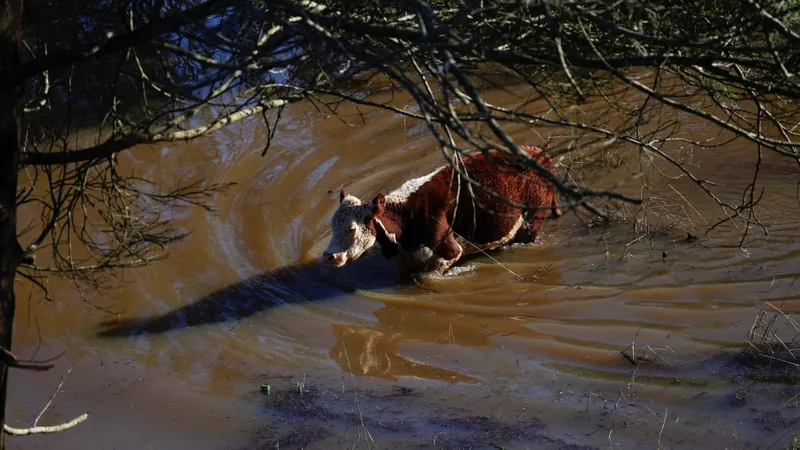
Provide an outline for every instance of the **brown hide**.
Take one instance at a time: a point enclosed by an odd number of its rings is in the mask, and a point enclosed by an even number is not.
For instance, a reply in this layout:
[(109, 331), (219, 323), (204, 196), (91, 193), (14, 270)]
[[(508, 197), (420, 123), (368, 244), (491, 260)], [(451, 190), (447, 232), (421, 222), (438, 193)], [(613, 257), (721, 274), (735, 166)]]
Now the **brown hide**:
[[(472, 185), (473, 198), (467, 182), (462, 182), (459, 191), (459, 182), (452, 166), (447, 166), (409, 195), (406, 202), (385, 202), (383, 194), (379, 194), (372, 204), (378, 206), (375, 217), (383, 226), (370, 226), (386, 257), (392, 257), (397, 251), (397, 243), (409, 252), (424, 246), (433, 249), (438, 256), (448, 260), (461, 256), (461, 248), (455, 239), (459, 237), (477, 245), (496, 243), (492, 248), (511, 242), (533, 242), (548, 215), (558, 216), (562, 212), (556, 207), (557, 201), (555, 191), (551, 184), (530, 170), (519, 173), (505, 162), (504, 154), (496, 150), (490, 152), (489, 159), (481, 153), (463, 157), (464, 171), (484, 188)], [(538, 147), (520, 147), (553, 173), (552, 160)], [(494, 196), (489, 190), (513, 203), (540, 208), (524, 211)], [(514, 230), (522, 213), (527, 216), (520, 230)], [(449, 230), (451, 221), (454, 234)], [(473, 249), (463, 248), (467, 252)]]

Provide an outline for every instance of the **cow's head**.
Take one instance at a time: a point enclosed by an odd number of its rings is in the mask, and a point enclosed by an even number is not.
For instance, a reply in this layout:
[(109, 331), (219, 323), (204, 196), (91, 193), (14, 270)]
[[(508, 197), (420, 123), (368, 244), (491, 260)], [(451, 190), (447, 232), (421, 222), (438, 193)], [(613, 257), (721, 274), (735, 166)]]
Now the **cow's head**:
[(374, 245), (376, 240), (374, 221), (375, 216), (379, 215), (383, 212), (385, 205), (385, 196), (380, 192), (372, 202), (365, 204), (359, 199), (341, 190), (340, 195), (340, 204), (330, 220), (333, 233), (329, 244), (323, 255), (324, 263), (329, 266), (341, 267), (349, 260), (355, 260)]

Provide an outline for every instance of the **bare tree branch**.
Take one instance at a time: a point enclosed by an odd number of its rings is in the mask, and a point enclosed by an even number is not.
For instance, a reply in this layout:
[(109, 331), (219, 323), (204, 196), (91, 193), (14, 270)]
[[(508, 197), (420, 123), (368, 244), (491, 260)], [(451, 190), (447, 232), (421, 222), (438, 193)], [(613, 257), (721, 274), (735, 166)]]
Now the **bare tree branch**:
[(139, 28), (135, 31), (118, 36), (109, 35), (107, 41), (101, 44), (87, 44), (73, 50), (55, 53), (34, 59), (16, 67), (7, 69), (0, 73), (0, 82), (15, 85), (26, 79), (33, 77), (43, 72), (54, 70), (74, 63), (83, 62), (92, 58), (98, 58), (145, 42), (156, 37), (175, 30), (182, 25), (196, 22), (219, 12), (229, 4), (222, 0), (209, 0), (192, 7), (172, 13), (161, 19), (149, 23)]
[[(159, 217), (159, 209), (176, 204), (205, 207), (226, 187), (212, 183), (159, 192), (135, 175), (120, 173), (114, 155), (149, 144), (196, 139), (259, 114), (267, 130), (262, 155), (272, 143), (284, 106), (306, 99), (324, 116), (350, 123), (337, 112), (344, 102), (387, 110), (425, 125), (467, 189), (487, 189), (468, 177), (457, 157), (498, 148), (512, 155), (508, 166), (495, 165), (497, 170), (533, 170), (557, 187), (563, 207), (583, 207), (602, 219), (611, 217), (591, 201), (642, 203), (646, 198), (620, 189), (655, 177), (688, 179), (721, 207), (723, 223), (733, 223), (749, 234), (749, 224), (758, 224), (756, 180), (740, 200), (719, 195), (714, 180), (701, 179), (676, 153), (676, 148), (720, 148), (738, 139), (747, 140), (761, 154), (768, 151), (800, 161), (800, 126), (798, 120), (800, 54), (793, 35), (799, 12), (790, 8), (742, 0), (743, 14), (733, 13), (713, 2), (690, 8), (668, 7), (651, 2), (616, 2), (614, 8), (587, 2), (482, 2), (480, 6), (442, 1), (315, 2), (304, 0), (237, 0), (229, 3), (211, 0), (180, 5), (143, 3), (136, 8), (110, 11), (108, 24), (95, 21), (71, 42), (59, 42), (60, 32), (29, 39), (30, 61), (0, 74), (5, 81), (29, 81), (27, 142), (19, 160), (30, 183), (46, 183), (51, 189), (40, 191), (26, 185), (18, 194), (18, 203), (41, 209), (41, 227), (29, 224), (25, 252), (30, 256), (46, 247), (55, 254), (54, 263), (45, 267), (27, 260), (19, 272), (33, 281), (46, 274), (63, 273), (99, 287), (96, 274), (147, 264), (166, 255), (168, 246), (186, 236)], [(597, 154), (634, 153), (643, 166), (617, 184), (599, 189), (584, 174), (598, 170)], [(525, 126), (560, 164), (559, 173), (549, 171), (520, 151), (510, 126)], [(389, 78), (389, 89), (411, 95), (409, 104), (376, 99), (368, 84), (374, 75)], [(681, 132), (685, 115), (707, 126), (708, 136), (697, 137)], [(502, 92), (518, 103), (497, 106), (486, 97), (486, 91)], [(608, 142), (601, 153), (586, 150), (599, 142)], [(88, 103), (95, 105), (89, 114), (75, 108)], [(585, 102), (594, 105), (584, 111), (575, 107)], [(81, 123), (82, 113), (98, 119)], [(86, 140), (86, 128), (98, 137)], [(538, 205), (512, 205), (526, 210)]]
[(36, 426), (28, 428), (18, 428), (12, 427), (6, 424), (3, 425), (3, 429), (5, 433), (16, 436), (25, 436), (35, 434), (49, 434), (61, 432), (67, 430), (76, 426), (84, 421), (88, 418), (88, 414), (85, 413), (67, 422), (58, 425), (50, 426)]
[(153, 144), (161, 142), (178, 141), (185, 141), (206, 135), (269, 109), (280, 107), (301, 100), (303, 97), (292, 97), (285, 99), (275, 99), (255, 107), (240, 110), (222, 117), (207, 125), (189, 129), (150, 134), (145, 133), (128, 135), (118, 138), (111, 139), (94, 147), (77, 150), (69, 150), (50, 153), (30, 152), (23, 153), (21, 157), (21, 164), (30, 165), (61, 165), (82, 162), (92, 162), (103, 159), (141, 144)]

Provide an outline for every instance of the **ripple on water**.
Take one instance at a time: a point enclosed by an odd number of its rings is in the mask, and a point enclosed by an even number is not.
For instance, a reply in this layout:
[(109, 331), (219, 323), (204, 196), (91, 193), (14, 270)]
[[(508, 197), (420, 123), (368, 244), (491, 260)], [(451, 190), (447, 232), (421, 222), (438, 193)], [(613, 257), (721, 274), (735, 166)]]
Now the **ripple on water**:
[[(132, 333), (133, 326), (119, 328), (123, 343), (87, 338), (86, 348), (106, 348), (111, 355), (133, 349), (138, 362), (163, 371), (210, 395), (227, 396), (252, 380), (232, 369), (239, 361), (250, 374), (262, 370), (327, 373), (333, 379), (347, 371), (363, 377), (432, 379), (508, 386), (538, 402), (544, 383), (568, 374), (580, 383), (575, 389), (616, 389), (630, 381), (635, 368), (637, 380), (649, 385), (717, 389), (722, 379), (696, 361), (741, 344), (756, 314), (755, 305), (768, 296), (791, 312), (800, 312), (800, 246), (796, 238), (797, 215), (795, 193), (776, 178), (764, 201), (783, 209), (766, 211), (761, 220), (774, 220), (769, 236), (747, 242), (746, 251), (713, 245), (734, 240), (737, 230), (723, 229), (694, 243), (685, 243), (686, 231), (678, 227), (661, 235), (634, 240), (629, 222), (588, 229), (572, 216), (547, 222), (538, 242), (482, 256), (444, 276), (427, 276), (415, 281), (400, 279), (382, 257), (365, 257), (341, 269), (323, 268), (318, 259), (329, 238), (328, 220), (338, 203), (337, 189), (343, 186), (364, 198), (397, 187), (404, 179), (424, 174), (441, 164), (441, 156), (418, 124), (408, 128), (394, 114), (375, 114), (369, 127), (352, 128), (326, 120), (310, 124), (301, 113), (286, 111), (287, 133), (261, 158), (258, 151), (232, 151), (226, 158), (215, 157), (227, 176), (247, 175), (228, 197), (220, 197), (220, 214), (180, 218), (197, 232), (152, 274), (138, 274), (137, 283), (123, 299), (126, 309), (146, 317), (134, 324), (146, 332)], [(633, 345), (640, 354), (663, 359), (664, 364), (636, 368), (619, 353)], [(699, 211), (711, 220), (718, 210), (698, 204)], [(193, 173), (196, 164), (186, 164), (186, 173)], [(514, 138), (529, 140), (528, 134), (520, 132)], [(59, 327), (55, 318), (47, 326)], [(240, 140), (219, 141), (232, 145)]]

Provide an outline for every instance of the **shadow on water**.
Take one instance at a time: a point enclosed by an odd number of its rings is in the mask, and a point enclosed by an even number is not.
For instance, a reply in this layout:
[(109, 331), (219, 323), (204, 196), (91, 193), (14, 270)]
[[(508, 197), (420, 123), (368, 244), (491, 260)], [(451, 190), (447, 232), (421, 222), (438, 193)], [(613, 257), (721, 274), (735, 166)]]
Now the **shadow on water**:
[(411, 279), (401, 278), (386, 260), (379, 256), (367, 255), (340, 268), (334, 269), (326, 268), (318, 260), (278, 268), (238, 282), (213, 292), (180, 308), (156, 316), (124, 319), (110, 319), (99, 323), (98, 337), (118, 337), (162, 333), (203, 325), (238, 321), (255, 314), (283, 305), (334, 299), (354, 292), (359, 289), (373, 290), (385, 288), (392, 288), (411, 283)]

